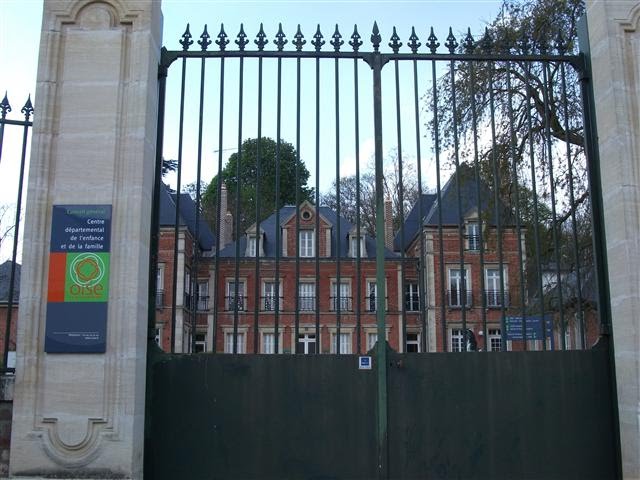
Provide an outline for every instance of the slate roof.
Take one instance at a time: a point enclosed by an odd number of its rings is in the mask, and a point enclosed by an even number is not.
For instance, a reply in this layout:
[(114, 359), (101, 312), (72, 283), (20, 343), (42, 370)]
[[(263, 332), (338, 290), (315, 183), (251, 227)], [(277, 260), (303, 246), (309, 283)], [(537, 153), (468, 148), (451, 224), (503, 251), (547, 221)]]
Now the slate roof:
[[(260, 258), (275, 258), (276, 216), (274, 212), (271, 216), (260, 222), (260, 228), (264, 234), (263, 241), (264, 254)], [(332, 225), (331, 256), (322, 258), (336, 258), (337, 232), (338, 217), (332, 209), (328, 207), (319, 207), (318, 212), (326, 221)], [(348, 236), (350, 231), (354, 229), (354, 225), (347, 221), (344, 217), (340, 217), (340, 254), (341, 258), (350, 257), (348, 249)], [(295, 206), (290, 205), (280, 208), (280, 224), (281, 228), (295, 214), (296, 210)], [(365, 246), (367, 255), (361, 258), (375, 259), (376, 247), (375, 239), (365, 234)], [(236, 242), (232, 242), (220, 251), (220, 258), (235, 258)], [(244, 234), (239, 241), (239, 256), (245, 258), (247, 237)], [(385, 258), (396, 258), (399, 256), (390, 250), (385, 248)]]
[[(8, 302), (9, 296), (10, 279), (12, 262), (8, 260), (0, 265), (0, 303), (4, 303)], [(16, 264), (14, 280), (13, 302), (17, 303), (19, 298), (21, 265), (20, 264)]]
[[(161, 189), (160, 200), (159, 223), (160, 227), (173, 227), (175, 224), (177, 193), (170, 191), (169, 187), (163, 184)], [(189, 231), (195, 238), (196, 232), (196, 204), (188, 193), (182, 193), (180, 196), (180, 207), (179, 224), (186, 226)], [(201, 250), (212, 250), (215, 242), (215, 238), (213, 233), (204, 219), (203, 215), (200, 215), (199, 222), (199, 240)]]
[[(437, 194), (422, 194), (422, 200), (424, 219), (421, 225), (428, 226), (438, 226), (441, 217), (443, 227), (458, 225), (460, 216), (458, 202), (458, 183), (460, 194), (460, 204), (463, 218), (476, 210), (480, 211), (484, 221), (491, 225), (496, 225), (495, 206), (493, 192), (485, 181), (476, 182), (475, 171), (473, 166), (466, 164), (461, 164), (458, 170), (453, 173), (441, 190), (439, 203)], [(417, 202), (405, 221), (405, 250), (409, 246), (419, 231), (419, 207)], [(507, 207), (500, 201), (499, 208), (501, 223), (505, 225), (513, 223), (513, 218)], [(401, 247), (399, 232), (394, 239), (394, 248), (399, 251)], [(478, 209), (478, 192), (480, 196), (480, 206)]]

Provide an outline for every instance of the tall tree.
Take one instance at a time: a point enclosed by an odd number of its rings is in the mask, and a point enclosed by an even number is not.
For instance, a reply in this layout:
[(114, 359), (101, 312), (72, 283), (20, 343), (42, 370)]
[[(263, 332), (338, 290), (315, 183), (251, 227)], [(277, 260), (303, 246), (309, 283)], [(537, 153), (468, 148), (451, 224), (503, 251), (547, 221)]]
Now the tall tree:
[[(260, 139), (246, 139), (241, 146), (241, 154), (235, 153), (231, 155), (220, 176), (227, 188), (229, 209), (234, 217), (234, 222), (239, 222), (239, 231), (242, 233), (256, 221), (256, 200), (258, 204), (259, 218), (263, 220), (279, 208), (287, 204), (295, 204), (297, 197), (300, 202), (313, 199), (313, 189), (307, 186), (309, 173), (302, 160), (298, 160), (296, 151), (293, 145), (283, 140), (279, 143), (267, 136)], [(216, 209), (219, 177), (217, 174), (209, 184), (202, 198), (205, 216), (214, 226), (217, 215)], [(278, 198), (276, 198), (276, 170), (279, 166), (279, 187)], [(234, 208), (237, 194), (239, 199), (238, 209)], [(259, 166), (259, 182), (257, 181)], [(296, 185), (298, 193), (296, 198)]]
[[(400, 171), (397, 152), (391, 151), (385, 160), (383, 183), (385, 200), (391, 200), (394, 232), (398, 232), (403, 218), (407, 216), (418, 198), (418, 185), (415, 164), (403, 158), (402, 173), (402, 182), (400, 182)], [(376, 235), (375, 165), (371, 161), (359, 179), (360, 195), (360, 220), (363, 231), (372, 236)], [(340, 179), (340, 214), (354, 225), (357, 221), (357, 179), (354, 175)], [(336, 210), (338, 205), (335, 180), (329, 190), (321, 196), (321, 204)], [(400, 197), (402, 191), (402, 202)]]

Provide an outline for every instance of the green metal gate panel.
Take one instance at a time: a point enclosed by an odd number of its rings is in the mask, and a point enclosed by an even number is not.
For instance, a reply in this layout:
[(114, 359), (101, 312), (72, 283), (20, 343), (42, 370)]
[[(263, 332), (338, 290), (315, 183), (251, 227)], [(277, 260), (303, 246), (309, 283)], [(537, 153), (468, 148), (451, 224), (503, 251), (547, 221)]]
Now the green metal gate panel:
[[(389, 479), (615, 479), (615, 456), (606, 347), (584, 351), (499, 353), (490, 355), (474, 354), (397, 354), (389, 351), (388, 391), (389, 441)], [(370, 479), (378, 477), (376, 430), (376, 364), (372, 370), (357, 370), (357, 356), (340, 355), (296, 356), (286, 355), (162, 355), (152, 366), (153, 393), (151, 400), (146, 479)]]

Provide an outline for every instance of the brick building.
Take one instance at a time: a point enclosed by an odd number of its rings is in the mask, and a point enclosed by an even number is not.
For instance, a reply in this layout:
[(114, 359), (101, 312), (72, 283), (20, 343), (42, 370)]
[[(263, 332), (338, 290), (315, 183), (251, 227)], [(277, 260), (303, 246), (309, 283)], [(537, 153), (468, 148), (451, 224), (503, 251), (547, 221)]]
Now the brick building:
[[(213, 285), (213, 264), (211, 260), (214, 250), (214, 235), (202, 216), (196, 221), (196, 205), (190, 195), (184, 193), (179, 196), (163, 184), (160, 196), (159, 225), (160, 229), (158, 253), (156, 305), (156, 340), (163, 350), (171, 352), (171, 339), (174, 335), (174, 352), (190, 352), (193, 346), (192, 327), (196, 324), (195, 343), (197, 352), (206, 350), (207, 335), (213, 324), (213, 313), (208, 300), (210, 285)], [(176, 211), (178, 211), (178, 226), (176, 243)]]
[[(428, 351), (461, 351), (465, 342), (464, 328), (471, 331), (479, 349), (494, 351), (503, 350), (503, 308), (505, 315), (517, 315), (520, 310), (513, 307), (521, 305), (520, 292), (520, 264), (526, 255), (523, 232), (521, 236), (522, 259), (518, 249), (518, 234), (511, 214), (500, 201), (497, 208), (500, 221), (501, 241), (498, 249), (498, 227), (493, 193), (483, 181), (476, 182), (474, 170), (463, 164), (441, 189), (439, 203), (437, 194), (422, 194), (422, 222), (419, 215), (420, 206), (416, 203), (405, 221), (403, 246), (399, 234), (395, 238), (396, 250), (404, 248), (407, 256), (420, 258), (424, 248), (424, 289), (426, 296)], [(515, 346), (508, 344), (509, 350)]]
[[(0, 360), (4, 355), (6, 328), (9, 309), (9, 299), (10, 281), (12, 262), (9, 259), (0, 265)], [(12, 368), (15, 367), (15, 359), (16, 337), (18, 314), (18, 307), (20, 292), (20, 279), (21, 265), (16, 263), (15, 268), (13, 297), (11, 313), (11, 328), (9, 346), (9, 350), (8, 367)]]
[[(317, 208), (307, 201), (298, 206), (286, 206), (260, 223), (249, 228), (237, 242), (233, 242), (221, 251), (219, 260), (216, 351), (234, 352), (234, 335), (237, 340), (235, 351), (251, 353), (273, 353), (277, 351), (284, 353), (361, 353), (371, 349), (377, 340), (376, 319), (376, 296), (375, 239), (362, 234), (358, 237), (354, 226), (327, 207)], [(419, 345), (419, 301), (415, 296), (408, 302), (401, 287), (401, 257), (387, 248), (385, 252), (386, 316), (387, 339), (392, 348), (402, 351), (401, 333), (404, 321), (411, 336), (406, 349), (418, 351)], [(414, 279), (406, 279), (417, 285), (416, 259), (408, 259)], [(281, 238), (282, 251), (276, 252), (276, 234)]]

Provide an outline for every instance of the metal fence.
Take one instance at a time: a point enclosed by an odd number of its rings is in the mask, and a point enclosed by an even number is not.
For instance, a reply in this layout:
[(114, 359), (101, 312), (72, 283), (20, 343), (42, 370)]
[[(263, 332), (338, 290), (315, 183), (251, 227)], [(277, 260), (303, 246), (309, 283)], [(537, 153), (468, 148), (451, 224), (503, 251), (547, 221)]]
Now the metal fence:
[[(167, 351), (195, 351), (196, 334), (206, 335), (208, 351), (301, 353), (312, 339), (315, 353), (343, 352), (362, 353), (378, 338), (386, 337), (391, 347), (402, 352), (585, 349), (608, 332), (608, 303), (600, 224), (591, 219), (601, 216), (597, 158), (593, 142), (587, 58), (555, 31), (513, 41), (486, 33), (474, 40), (470, 31), (458, 39), (450, 28), (442, 46), (432, 28), (423, 46), (414, 28), (404, 45), (396, 29), (386, 43), (375, 24), (366, 43), (356, 27), (348, 39), (337, 29), (325, 39), (319, 27), (309, 39), (299, 30), (288, 40), (281, 26), (270, 40), (261, 25), (254, 40), (241, 27), (233, 43), (222, 26), (214, 40), (206, 27), (196, 40), (187, 25), (178, 50), (163, 50), (160, 71), (161, 96), (150, 300), (153, 307), (157, 265), (164, 265), (166, 313), (150, 308), (150, 332), (165, 331), (161, 346)], [(212, 282), (205, 310), (187, 309), (186, 296), (198, 297), (198, 282)], [(161, 178), (161, 167), (174, 158), (175, 172)]]
[[(0, 264), (0, 309), (4, 310), (4, 335), (2, 365), (2, 372), (14, 372), (15, 368), (9, 365), (9, 352), (15, 352), (15, 335), (19, 297), (20, 257), (18, 251), (21, 243), (20, 232), (23, 197), (23, 188), (30, 131), (32, 124), (31, 118), (34, 112), (30, 97), (27, 100), (21, 110), (24, 119), (15, 120), (6, 117), (13, 111), (6, 93), (0, 104), (0, 174), (5, 195), (16, 195), (10, 199), (16, 204), (8, 203), (0, 205)], [(5, 143), (5, 127), (10, 137)], [(5, 243), (11, 243), (11, 249), (5, 249)]]

